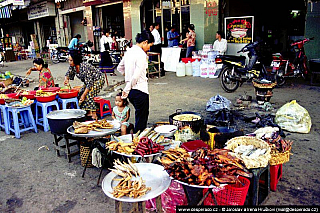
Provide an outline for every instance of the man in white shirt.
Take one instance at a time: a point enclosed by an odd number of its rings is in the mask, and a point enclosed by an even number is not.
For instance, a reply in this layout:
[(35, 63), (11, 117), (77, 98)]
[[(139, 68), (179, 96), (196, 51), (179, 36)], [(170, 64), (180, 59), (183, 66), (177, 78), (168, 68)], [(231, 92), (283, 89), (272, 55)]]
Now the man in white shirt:
[(147, 126), (148, 117), (149, 113), (149, 100), (148, 83), (148, 79), (146, 76), (146, 70), (148, 66), (147, 57), (146, 51), (148, 52), (154, 41), (152, 34), (148, 31), (144, 31), (136, 36), (136, 45), (135, 45), (127, 50), (123, 58), (116, 69), (125, 76), (125, 80), (126, 84), (122, 94), (123, 99), (128, 97), (135, 109), (135, 126), (134, 131), (135, 133), (140, 130), (142, 132)]
[[(151, 49), (151, 53), (152, 52), (160, 53), (160, 59), (161, 57), (161, 45), (162, 39), (158, 30), (159, 30), (160, 26), (160, 24), (158, 23), (154, 23), (153, 26), (154, 28), (151, 33), (152, 33), (152, 34), (154, 38), (154, 43)], [(153, 56), (152, 60), (154, 61), (158, 61), (158, 56)], [(161, 76), (164, 76), (165, 74), (163, 67), (162, 69), (161, 70)], [(161, 63), (161, 67), (162, 67), (164, 66)]]
[(216, 35), (216, 39), (217, 39), (214, 43), (213, 48), (214, 50), (219, 52), (220, 55), (224, 55), (226, 53), (227, 49), (227, 40), (223, 38), (223, 35), (221, 31), (217, 31)]

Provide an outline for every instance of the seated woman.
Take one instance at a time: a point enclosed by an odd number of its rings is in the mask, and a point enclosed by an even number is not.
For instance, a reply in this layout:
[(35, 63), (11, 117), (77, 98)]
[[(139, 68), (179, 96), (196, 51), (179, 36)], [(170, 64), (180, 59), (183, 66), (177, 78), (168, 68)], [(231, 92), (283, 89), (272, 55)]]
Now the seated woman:
[(75, 75), (81, 80), (84, 84), (80, 91), (78, 95), (80, 108), (87, 111), (87, 116), (92, 116), (92, 119), (97, 119), (96, 109), (96, 105), (94, 101), (94, 97), (96, 97), (103, 87), (105, 81), (103, 77), (101, 72), (93, 66), (86, 62), (82, 62), (82, 57), (77, 54), (69, 57), (69, 62), (70, 66), (65, 76), (64, 85), (69, 85), (69, 80), (73, 80)]
[(47, 64), (45, 64), (43, 59), (39, 58), (33, 60), (34, 67), (31, 68), (27, 71), (26, 76), (26, 77), (30, 75), (32, 71), (39, 71), (39, 84), (38, 88), (40, 89), (44, 88), (53, 87), (55, 86), (52, 74), (51, 73), (50, 69), (49, 69)]

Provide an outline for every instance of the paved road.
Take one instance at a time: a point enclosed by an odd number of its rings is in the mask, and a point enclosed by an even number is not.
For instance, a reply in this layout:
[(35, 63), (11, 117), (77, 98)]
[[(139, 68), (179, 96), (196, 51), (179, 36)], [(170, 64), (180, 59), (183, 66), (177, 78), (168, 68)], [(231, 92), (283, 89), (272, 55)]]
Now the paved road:
[[(68, 163), (64, 157), (57, 157), (52, 145), (53, 136), (40, 130), (37, 134), (31, 132), (23, 133), (21, 139), (15, 139), (12, 135), (8, 136), (1, 130), (0, 135), (0, 211), (13, 212), (114, 212), (114, 202), (105, 196), (100, 186), (96, 186), (99, 170), (95, 168), (88, 169), (85, 177), (81, 178), (82, 169), (79, 156), (73, 157), (72, 162)], [(308, 110), (312, 118), (313, 127), (309, 134), (288, 133), (287, 138), (294, 141), (291, 159), (283, 168), (283, 178), (278, 185), (277, 192), (271, 192), (266, 204), (271, 205), (320, 205), (319, 156), (320, 145), (319, 141), (320, 117), (318, 102), (320, 98), (319, 87), (311, 87), (300, 81), (294, 81), (281, 88), (275, 89), (271, 101), (274, 107), (278, 108), (289, 101), (295, 99)], [(192, 77), (176, 77), (174, 73), (167, 72), (165, 77), (150, 80), (150, 107), (149, 126), (158, 121), (168, 121), (168, 116), (174, 113), (179, 108), (185, 111), (193, 111), (205, 114), (205, 106), (210, 97), (219, 94), (233, 101), (240, 95), (246, 94), (254, 96), (254, 90), (251, 84), (245, 84), (234, 93), (228, 94), (221, 89), (218, 79), (207, 79)], [(0, 72), (10, 70), (14, 74), (23, 76), (27, 68), (31, 66), (32, 60), (6, 63), (4, 68), (0, 68)], [(60, 84), (63, 80), (64, 74), (68, 67), (67, 63), (56, 64), (50, 66), (56, 81)], [(114, 83), (123, 80), (123, 76), (108, 77)], [(113, 107), (114, 96), (103, 90), (101, 95), (109, 96)], [(37, 149), (45, 144), (51, 150)], [(124, 204), (124, 213), (129, 209), (130, 204)], [(134, 112), (129, 120), (134, 123)], [(31, 74), (33, 79), (37, 80), (37, 74)], [(243, 126), (236, 127), (244, 128), (245, 133), (250, 131)], [(78, 82), (73, 82), (73, 86), (79, 85)], [(107, 173), (104, 171), (103, 176)]]

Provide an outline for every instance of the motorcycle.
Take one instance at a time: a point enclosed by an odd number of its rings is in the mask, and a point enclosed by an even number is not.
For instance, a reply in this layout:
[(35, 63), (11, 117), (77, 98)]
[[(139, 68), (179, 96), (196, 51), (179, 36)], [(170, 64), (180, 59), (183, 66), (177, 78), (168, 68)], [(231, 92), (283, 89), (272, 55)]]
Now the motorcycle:
[(51, 53), (51, 59), (54, 64), (61, 62), (65, 62), (68, 61), (69, 56), (68, 49), (67, 47), (58, 47), (54, 49), (53, 49)]
[(280, 53), (276, 53), (271, 56), (273, 56), (273, 60), (271, 63), (271, 67), (273, 67), (273, 70), (277, 72), (277, 85), (282, 87), (285, 83), (285, 78), (290, 77), (299, 77), (301, 76), (306, 79), (309, 73), (307, 63), (307, 57), (305, 54), (304, 48), (304, 44), (309, 41), (315, 39), (313, 38), (304, 38), (306, 39), (296, 41), (289, 45), (293, 47), (292, 52), (294, 52), (295, 56), (293, 60), (285, 59), (283, 57)]
[(264, 82), (270, 83), (275, 81), (275, 73), (268, 73), (264, 65), (258, 61), (258, 55), (256, 51), (256, 47), (260, 44), (257, 41), (253, 43), (250, 43), (245, 46), (239, 51), (236, 53), (243, 53), (248, 52), (249, 60), (248, 64), (245, 64), (246, 57), (244, 56), (222, 55), (218, 55), (215, 60), (215, 64), (223, 64), (221, 72), (219, 73), (220, 81), (223, 90), (229, 93), (236, 91), (244, 82), (252, 81), (253, 78), (264, 79)]

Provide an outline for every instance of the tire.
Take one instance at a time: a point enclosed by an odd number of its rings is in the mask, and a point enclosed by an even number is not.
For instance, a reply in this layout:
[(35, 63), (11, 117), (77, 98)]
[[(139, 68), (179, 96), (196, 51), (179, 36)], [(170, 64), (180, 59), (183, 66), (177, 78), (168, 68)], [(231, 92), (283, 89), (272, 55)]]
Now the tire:
[(57, 54), (53, 54), (51, 57), (52, 62), (55, 64), (59, 63), (60, 62)]
[(236, 91), (240, 84), (239, 81), (233, 80), (228, 76), (230, 76), (232, 71), (230, 67), (224, 67), (222, 71), (221, 70), (220, 80), (221, 86), (223, 89), (225, 91), (229, 93)]
[(280, 68), (277, 72), (276, 76), (277, 86), (280, 87), (284, 85), (285, 83), (285, 78), (283, 77), (284, 73), (285, 72), (281, 69)]

